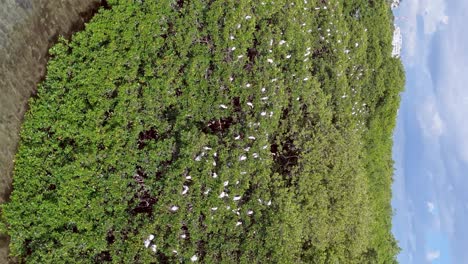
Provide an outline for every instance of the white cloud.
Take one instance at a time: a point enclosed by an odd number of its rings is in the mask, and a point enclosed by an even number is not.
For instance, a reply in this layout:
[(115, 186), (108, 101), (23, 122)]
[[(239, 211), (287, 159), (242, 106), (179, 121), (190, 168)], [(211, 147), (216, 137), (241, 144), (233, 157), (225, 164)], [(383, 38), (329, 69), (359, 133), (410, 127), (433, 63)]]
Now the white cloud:
[(432, 139), (440, 137), (444, 133), (445, 129), (445, 124), (441, 117), (437, 106), (434, 97), (429, 97), (420, 109), (421, 111), (418, 116), (420, 126), (424, 134), (427, 138)]
[(448, 24), (449, 18), (446, 14), (445, 8), (446, 4), (444, 0), (420, 0), (419, 13), (422, 17), (424, 22), (424, 33), (427, 35), (433, 34), (437, 30), (441, 24)]
[(426, 203), (428, 210), (428, 212), (432, 214), (436, 213), (435, 212), (435, 207), (434, 203), (430, 202), (428, 202)]
[(401, 5), (400, 11), (397, 15), (397, 21), (402, 21), (399, 22), (403, 35), (403, 49), (406, 55), (411, 58), (415, 56), (419, 49), (420, 51), (422, 42), (418, 40), (418, 17), (421, 17), (424, 25), (423, 31), (426, 36), (430, 36), (438, 30), (441, 26), (449, 23), (449, 17), (446, 13), (446, 4), (445, 0), (414, 0), (410, 1), (404, 1)]
[(441, 228), (441, 220), (439, 215), (437, 211), (436, 205), (432, 202), (428, 201), (426, 204), (428, 212), (432, 215), (431, 219), (432, 223), (432, 228), (435, 230), (440, 230)]
[[(468, 122), (465, 121), (468, 114), (468, 89), (467, 91), (468, 76), (466, 73), (468, 70), (468, 64), (466, 57), (468, 54), (465, 47), (468, 45), (468, 38), (464, 36), (464, 29), (460, 26), (451, 28), (441, 36), (441, 40), (440, 51), (433, 52), (439, 52), (441, 59), (439, 74), (441, 77), (437, 84), (437, 92), (436, 97), (438, 101), (437, 103), (441, 110), (441, 119), (445, 121), (447, 134), (446, 137), (453, 145), (459, 158), (468, 164), (468, 139), (466, 135), (468, 134)], [(458, 25), (466, 25), (466, 18), (464, 21), (455, 19)]]
[(401, 13), (397, 15), (397, 21), (400, 25), (403, 36), (403, 50), (409, 57), (413, 57), (416, 53), (417, 39), (417, 18), (419, 1), (404, 1), (400, 6), (399, 10)]
[(430, 133), (434, 136), (441, 136), (444, 130), (444, 124), (441, 118), (440, 119), (440, 114), (437, 112), (435, 112), (432, 117), (432, 121), (430, 125)]
[(431, 251), (427, 252), (426, 257), (427, 261), (431, 262), (439, 258), (440, 256), (440, 251), (436, 250), (438, 251)]
[(444, 15), (441, 19), (441, 23), (446, 24), (446, 26), (449, 22), (449, 17), (445, 15), (445, 17)]

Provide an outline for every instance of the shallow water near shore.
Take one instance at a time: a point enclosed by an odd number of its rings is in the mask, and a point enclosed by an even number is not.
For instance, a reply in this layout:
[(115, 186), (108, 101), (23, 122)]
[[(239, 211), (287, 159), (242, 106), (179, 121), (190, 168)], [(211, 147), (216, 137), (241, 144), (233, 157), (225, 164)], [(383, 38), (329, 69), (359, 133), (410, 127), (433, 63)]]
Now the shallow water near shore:
[[(57, 40), (59, 36), (69, 37), (75, 32), (84, 28), (84, 24), (95, 14), (99, 7), (106, 4), (103, 0), (9, 0), (0, 0), (0, 203), (7, 201), (12, 190), (12, 180), (13, 162), (18, 143), (21, 124), (27, 105), (28, 99), (34, 94), (37, 85), (45, 75), (48, 56), (48, 50)], [(8, 237), (0, 235), (0, 263), (8, 263)]]

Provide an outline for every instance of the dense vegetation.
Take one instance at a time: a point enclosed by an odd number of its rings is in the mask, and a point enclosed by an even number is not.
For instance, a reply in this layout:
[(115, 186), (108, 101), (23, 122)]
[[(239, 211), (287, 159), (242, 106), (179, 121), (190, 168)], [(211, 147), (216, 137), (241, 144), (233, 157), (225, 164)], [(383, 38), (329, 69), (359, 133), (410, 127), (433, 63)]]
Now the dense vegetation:
[(165, 263), (197, 261), (207, 263), (393, 263), (399, 248), (390, 231), (392, 211), (390, 204), (393, 168), (391, 156), (392, 134), (404, 78), (400, 60), (391, 57), (392, 16), (386, 1), (348, 0), (252, 1), (248, 0), (160, 1), (109, 0), (110, 9), (101, 10), (82, 32), (52, 48), (47, 76), (32, 101), (22, 129), (20, 145), (15, 163), (14, 191), (10, 203), (3, 206), (4, 229), (11, 237), (11, 253), (26, 263)]

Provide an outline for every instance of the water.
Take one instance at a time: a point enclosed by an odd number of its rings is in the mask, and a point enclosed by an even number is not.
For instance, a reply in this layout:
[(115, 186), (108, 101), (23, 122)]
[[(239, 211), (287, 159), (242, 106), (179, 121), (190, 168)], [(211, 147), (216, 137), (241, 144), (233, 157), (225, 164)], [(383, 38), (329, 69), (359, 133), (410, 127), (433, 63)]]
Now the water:
[[(105, 0), (0, 0), (0, 203), (7, 201), (11, 191), (13, 160), (17, 147), (19, 131), (24, 114), (27, 108), (27, 102), (30, 96), (34, 93), (37, 83), (44, 77), (49, 47), (62, 35), (68, 37), (74, 32), (83, 28), (85, 21), (89, 20), (99, 7), (104, 4)], [(0, 263), (8, 263), (7, 257), (8, 253), (8, 237), (0, 236)]]

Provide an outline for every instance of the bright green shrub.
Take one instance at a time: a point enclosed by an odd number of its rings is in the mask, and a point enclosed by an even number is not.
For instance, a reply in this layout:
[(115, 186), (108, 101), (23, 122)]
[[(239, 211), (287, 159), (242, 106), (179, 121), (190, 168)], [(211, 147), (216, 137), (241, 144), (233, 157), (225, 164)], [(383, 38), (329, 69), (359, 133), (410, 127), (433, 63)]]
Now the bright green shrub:
[[(70, 42), (62, 41), (52, 48), (47, 77), (32, 100), (23, 127), (15, 167), (14, 190), (10, 202), (3, 207), (13, 254), (28, 263), (165, 263), (197, 261), (210, 263), (387, 263), (395, 259), (398, 249), (390, 232), (390, 188), (392, 173), (391, 136), (403, 81), (401, 62), (390, 57), (391, 19), (387, 5), (382, 1), (214, 1), (114, 1), (111, 10), (103, 10)], [(155, 237), (144, 245), (150, 235)]]

